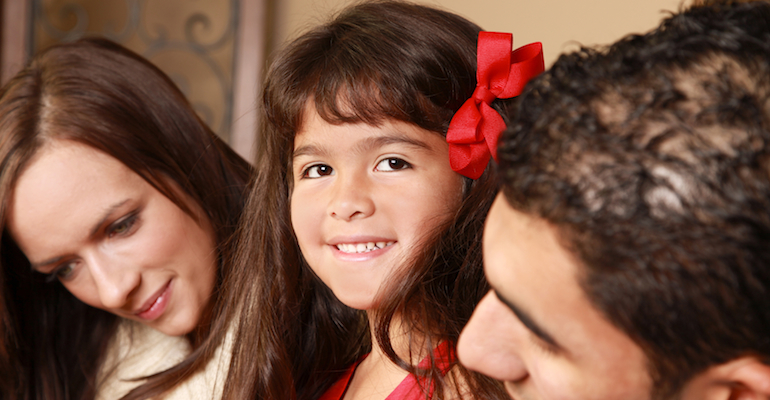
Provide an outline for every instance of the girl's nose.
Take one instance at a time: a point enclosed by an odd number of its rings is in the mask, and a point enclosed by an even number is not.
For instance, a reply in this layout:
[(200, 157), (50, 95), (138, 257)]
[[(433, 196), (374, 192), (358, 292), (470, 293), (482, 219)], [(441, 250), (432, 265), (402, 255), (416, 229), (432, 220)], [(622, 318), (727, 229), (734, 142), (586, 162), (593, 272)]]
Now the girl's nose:
[(361, 177), (360, 174), (346, 176), (338, 176), (336, 181), (332, 199), (329, 206), (329, 214), (334, 218), (349, 221), (355, 219), (368, 217), (374, 213), (375, 208), (369, 184), (365, 177)]
[(126, 260), (116, 260), (104, 254), (95, 254), (86, 259), (88, 269), (92, 277), (99, 300), (104, 308), (113, 309), (122, 309), (127, 307), (135, 307), (138, 306), (130, 303), (131, 297), (136, 288), (138, 288), (141, 282), (141, 274), (137, 271), (129, 266), (124, 265)]
[(518, 346), (523, 344), (519, 337), (519, 329), (512, 329), (511, 319), (516, 318), (501, 302), (491, 290), (477, 306), (472, 316), (464, 328), (458, 342), (458, 358), (465, 367), (501, 381), (521, 381), (529, 375), (524, 363), (520, 357), (520, 350)]

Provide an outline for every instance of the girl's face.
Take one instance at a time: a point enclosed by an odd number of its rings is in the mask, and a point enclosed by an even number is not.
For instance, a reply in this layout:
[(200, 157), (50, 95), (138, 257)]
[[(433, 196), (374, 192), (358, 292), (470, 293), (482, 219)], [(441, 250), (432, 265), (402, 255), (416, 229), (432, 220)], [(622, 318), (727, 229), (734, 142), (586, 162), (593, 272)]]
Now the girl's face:
[(8, 220), (10, 234), (36, 270), (58, 280), (76, 297), (87, 304), (126, 318), (141, 322), (166, 334), (175, 336), (187, 334), (196, 327), (206, 309), (214, 286), (217, 264), (216, 241), (209, 220), (195, 203), (188, 201), (192, 210), (198, 215), (198, 222), (117, 159), (88, 146), (71, 141), (55, 140), (41, 149), (19, 178), (12, 197)]
[(353, 308), (367, 310), (374, 308), (377, 292), (392, 272), (411, 258), (429, 233), (457, 210), (462, 198), (463, 178), (450, 168), (448, 156), (448, 147), (444, 138), (440, 135), (400, 121), (387, 121), (377, 127), (363, 123), (334, 125), (323, 120), (312, 108), (308, 106), (302, 130), (296, 135), (292, 162), (293, 190), (291, 197), (291, 220), (301, 251), (312, 269), (343, 303)]

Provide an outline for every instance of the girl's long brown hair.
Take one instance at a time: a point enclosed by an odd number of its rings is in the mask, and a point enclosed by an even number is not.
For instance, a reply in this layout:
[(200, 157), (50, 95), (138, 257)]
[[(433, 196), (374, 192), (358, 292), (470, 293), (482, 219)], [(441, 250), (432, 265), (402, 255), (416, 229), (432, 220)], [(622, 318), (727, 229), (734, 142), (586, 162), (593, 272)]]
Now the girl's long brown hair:
[(387, 119), (404, 121), (444, 136), (453, 114), (473, 92), (476, 84), (476, 39), (481, 28), (456, 15), (425, 6), (391, 1), (362, 3), (347, 9), (330, 22), (309, 31), (288, 45), (276, 58), (269, 71), (261, 104), (266, 116), (259, 144), (254, 184), (239, 236), (234, 289), (229, 295), (230, 301), (244, 306), (225, 393), (228, 399), (316, 399), (354, 362), (372, 348), (368, 324), (373, 322), (378, 342), (392, 360), (412, 373), (429, 376), (435, 384), (434, 399), (453, 397), (446, 390), (469, 397), (491, 399), (507, 397), (500, 385), (455, 363), (463, 388), (449, 384), (434, 363), (428, 371), (420, 371), (394, 353), (388, 332), (394, 315), (402, 316), (414, 338), (410, 343), (417, 349), (428, 349), (445, 340), (454, 346), (477, 301), (489, 290), (483, 275), (480, 245), (483, 221), (498, 187), (492, 165), (478, 181), (465, 180), (465, 199), (453, 218), (430, 236), (421, 253), (409, 263), (397, 285), (387, 288), (377, 321), (367, 321), (364, 313), (344, 306), (312, 272), (303, 258), (291, 226), (289, 207), (292, 177), (290, 163), (295, 133), (302, 129), (303, 113), (308, 101), (328, 123), (364, 122), (375, 125)]
[[(53, 47), (37, 56), (0, 91), (0, 227), (2, 231), (0, 254), (0, 399), (92, 399), (97, 389), (96, 379), (109, 341), (115, 332), (119, 319), (114, 315), (88, 306), (76, 299), (59, 283), (45, 283), (40, 274), (34, 272), (5, 229), (7, 207), (16, 180), (35, 153), (47, 141), (60, 139), (77, 141), (109, 154), (138, 174), (188, 213), (189, 209), (167, 182), (172, 181), (205, 211), (215, 231), (219, 253), (218, 287), (230, 276), (229, 260), (233, 251), (231, 239), (242, 211), (251, 168), (201, 121), (182, 94), (167, 76), (143, 58), (107, 40), (91, 39)], [(144, 384), (127, 395), (126, 399), (154, 397), (171, 388), (204, 366), (223, 337), (230, 313), (219, 290), (212, 294), (212, 317), (189, 336), (195, 350), (177, 366), (152, 377)]]

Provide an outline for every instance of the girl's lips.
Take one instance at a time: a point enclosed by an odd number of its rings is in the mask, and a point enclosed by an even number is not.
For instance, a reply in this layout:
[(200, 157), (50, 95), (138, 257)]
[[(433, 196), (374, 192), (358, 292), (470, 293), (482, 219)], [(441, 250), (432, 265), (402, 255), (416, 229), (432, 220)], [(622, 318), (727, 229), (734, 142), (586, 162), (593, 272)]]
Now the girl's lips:
[(366, 245), (369, 243), (378, 243), (376, 242), (366, 242), (362, 243), (350, 242), (344, 244), (340, 243), (334, 245), (330, 245), (331, 250), (336, 258), (345, 261), (366, 261), (380, 256), (392, 249), (397, 242), (393, 241), (383, 241), (379, 243), (388, 243), (384, 247), (374, 246), (373, 248), (360, 252), (350, 252), (341, 250), (340, 247), (346, 250), (350, 250), (345, 247), (361, 244)]
[(171, 280), (160, 289), (144, 303), (144, 305), (134, 314), (138, 317), (145, 320), (153, 320), (158, 318), (164, 312), (170, 298), (172, 290), (172, 284), (173, 280)]
[(382, 249), (395, 243), (394, 241), (377, 241), (379, 242), (355, 243), (341, 243), (336, 245), (337, 249), (345, 253), (363, 253), (372, 251)]

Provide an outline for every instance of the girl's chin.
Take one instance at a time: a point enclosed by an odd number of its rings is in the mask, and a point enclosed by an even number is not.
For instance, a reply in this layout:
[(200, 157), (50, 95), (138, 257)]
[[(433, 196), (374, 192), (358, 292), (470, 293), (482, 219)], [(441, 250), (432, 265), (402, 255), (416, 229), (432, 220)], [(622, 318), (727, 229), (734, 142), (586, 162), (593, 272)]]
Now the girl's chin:
[(354, 309), (368, 312), (376, 309), (377, 304), (375, 301), (375, 295), (371, 294), (350, 294), (350, 292), (342, 293), (338, 291), (333, 291), (335, 295), (340, 302), (346, 306)]

